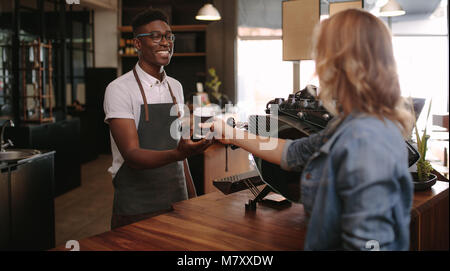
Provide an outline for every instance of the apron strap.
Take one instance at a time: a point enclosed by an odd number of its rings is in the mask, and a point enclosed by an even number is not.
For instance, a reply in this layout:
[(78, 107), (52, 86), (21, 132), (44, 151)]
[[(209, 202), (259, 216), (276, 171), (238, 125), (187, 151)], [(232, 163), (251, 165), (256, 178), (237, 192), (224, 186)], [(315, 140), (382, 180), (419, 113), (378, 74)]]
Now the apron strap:
[(172, 98), (172, 100), (174, 104), (175, 106), (176, 104), (178, 119), (180, 116), (180, 112), (178, 106), (178, 104), (176, 98), (173, 93), (169, 83), (167, 79), (167, 82), (170, 94)]
[[(145, 93), (140, 80), (136, 71), (135, 67), (133, 67), (133, 73), (140, 89), (141, 94), (144, 102), (145, 117), (145, 121), (148, 122), (149, 120), (149, 116), (147, 100), (145, 94)], [(179, 118), (180, 116), (180, 112), (178, 106), (178, 104), (176, 98), (173, 93), (169, 83), (167, 79), (167, 84), (169, 89), (170, 95), (171, 95), (173, 104), (177, 106), (177, 114)]]
[(145, 121), (148, 122), (149, 120), (149, 116), (147, 100), (145, 94), (145, 93), (140, 80), (136, 71), (135, 67), (133, 67), (133, 73), (136, 80), (140, 89), (140, 90), (143, 100), (145, 107), (144, 105), (145, 115)]

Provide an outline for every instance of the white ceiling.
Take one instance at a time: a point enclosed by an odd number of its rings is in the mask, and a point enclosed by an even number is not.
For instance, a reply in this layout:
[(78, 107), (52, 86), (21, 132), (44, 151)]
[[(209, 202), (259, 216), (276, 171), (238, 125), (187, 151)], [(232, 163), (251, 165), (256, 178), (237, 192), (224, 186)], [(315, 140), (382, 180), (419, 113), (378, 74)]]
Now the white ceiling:
[(419, 14), (428, 15), (434, 12), (439, 5), (441, 1), (442, 0), (397, 0), (397, 1), (402, 7), (406, 12), (408, 14)]
[[(400, 4), (407, 14), (416, 15), (423, 15), (427, 16), (434, 12), (439, 5), (442, 0), (395, 0)], [(367, 10), (371, 10), (375, 5), (378, 0), (364, 0), (364, 8)], [(327, 4), (331, 2), (345, 2), (350, 0), (321, 0), (321, 4)]]

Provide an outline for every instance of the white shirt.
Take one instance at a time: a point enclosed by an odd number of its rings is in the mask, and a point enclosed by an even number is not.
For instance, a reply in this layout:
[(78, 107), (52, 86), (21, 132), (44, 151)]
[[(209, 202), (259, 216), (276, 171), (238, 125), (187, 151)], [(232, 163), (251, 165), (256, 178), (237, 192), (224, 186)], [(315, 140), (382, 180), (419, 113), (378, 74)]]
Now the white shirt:
[[(135, 123), (137, 129), (139, 123), (141, 107), (144, 103), (139, 87), (132, 70), (112, 81), (106, 88), (104, 101), (105, 123), (109, 124), (109, 119), (115, 118), (130, 119), (134, 119)], [(163, 80), (161, 81), (142, 70), (140, 66), (136, 63), (136, 71), (143, 87), (148, 104), (172, 103), (172, 100), (167, 83), (169, 83), (176, 100), (179, 105), (180, 113), (183, 113), (183, 108), (184, 100), (182, 84), (174, 78), (167, 76), (163, 71)], [(112, 154), (113, 158), (112, 165), (108, 170), (112, 175), (113, 178), (122, 165), (124, 161), (110, 132)]]

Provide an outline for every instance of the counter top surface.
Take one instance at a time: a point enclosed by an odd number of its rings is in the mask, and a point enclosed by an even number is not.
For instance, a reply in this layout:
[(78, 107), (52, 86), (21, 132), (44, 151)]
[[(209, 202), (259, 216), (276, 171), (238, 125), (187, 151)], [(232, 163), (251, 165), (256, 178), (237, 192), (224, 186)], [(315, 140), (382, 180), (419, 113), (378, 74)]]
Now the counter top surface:
[(447, 181), (437, 181), (435, 185), (433, 185), (430, 189), (422, 191), (416, 191), (414, 194), (412, 215), (415, 216), (419, 212), (429, 207), (437, 200), (444, 197), (448, 198), (448, 194), (449, 182)]
[[(307, 222), (302, 204), (295, 204), (282, 208), (276, 208), (259, 204), (254, 212), (245, 210), (245, 203), (254, 197), (247, 189), (233, 194), (225, 195), (218, 192), (210, 193), (196, 198), (175, 203), (173, 207), (173, 211), (91, 237), (79, 240), (80, 250), (165, 250), (188, 251), (220, 250), (225, 251), (234, 250), (239, 251), (262, 250), (302, 250), (306, 233)], [(415, 192), (412, 213), (425, 206), (438, 197), (446, 196), (448, 198), (448, 182), (438, 181), (430, 190)], [(67, 250), (63, 245), (53, 250)]]
[[(192, 199), (173, 204), (173, 211), (85, 239), (80, 240), (80, 250), (189, 250), (197, 251), (207, 250), (302, 250), (306, 229), (306, 223), (303, 206), (296, 204), (279, 209), (259, 204), (256, 211), (245, 211), (245, 203), (254, 198), (247, 189), (230, 195), (224, 195), (218, 192), (211, 193)], [(54, 250), (67, 250), (63, 245)]]
[[(13, 162), (8, 163), (6, 162), (0, 162), (0, 169), (2, 169), (8, 167), (15, 166), (32, 161), (32, 160), (44, 157), (44, 156), (53, 155), (55, 152), (56, 151), (40, 150), (41, 153), (31, 156), (31, 157), (20, 160)], [(20, 150), (19, 148), (18, 150)]]

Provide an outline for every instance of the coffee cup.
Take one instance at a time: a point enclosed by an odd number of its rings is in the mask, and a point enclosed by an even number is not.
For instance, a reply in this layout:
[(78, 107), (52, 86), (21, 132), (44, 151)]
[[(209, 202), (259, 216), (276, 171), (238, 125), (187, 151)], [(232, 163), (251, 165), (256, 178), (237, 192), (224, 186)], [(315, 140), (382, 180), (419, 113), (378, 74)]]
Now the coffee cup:
[(200, 140), (206, 137), (207, 133), (209, 132), (209, 128), (204, 128), (200, 127), (200, 123), (204, 123), (213, 122), (214, 116), (215, 116), (215, 112), (213, 108), (205, 107), (199, 107), (194, 110), (193, 115), (194, 115), (194, 119), (193, 140)]

